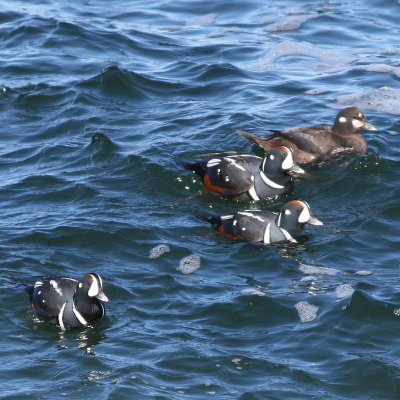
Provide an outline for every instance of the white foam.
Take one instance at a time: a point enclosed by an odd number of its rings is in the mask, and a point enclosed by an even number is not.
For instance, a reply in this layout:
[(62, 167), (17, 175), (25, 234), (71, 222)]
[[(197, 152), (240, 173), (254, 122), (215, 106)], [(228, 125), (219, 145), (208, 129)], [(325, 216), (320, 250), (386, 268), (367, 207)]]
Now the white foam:
[(317, 46), (307, 42), (285, 40), (276, 44), (268, 50), (264, 57), (257, 63), (251, 66), (251, 68), (257, 71), (265, 71), (278, 69), (295, 70), (299, 69), (298, 63), (282, 63), (276, 64), (281, 58), (291, 56), (302, 56), (309, 57), (321, 63), (316, 67), (335, 70), (341, 70), (352, 62), (356, 60), (355, 56), (349, 52), (341, 52), (334, 50)]
[(372, 273), (372, 271), (364, 270), (359, 270), (361, 271), (356, 271), (356, 274), (363, 276), (371, 275)]
[(180, 264), (177, 268), (177, 270), (184, 274), (190, 274), (194, 272), (199, 269), (201, 265), (201, 261), (200, 256), (193, 254), (192, 254), (180, 260)]
[(292, 15), (280, 19), (276, 22), (272, 23), (266, 27), (266, 30), (271, 32), (280, 31), (290, 31), (298, 29), (304, 23), (311, 19), (317, 18), (319, 15)]
[(304, 273), (307, 274), (314, 274), (331, 275), (335, 275), (340, 271), (336, 269), (327, 267), (320, 267), (302, 264), (299, 269)]
[(215, 13), (211, 13), (209, 14), (203, 15), (190, 20), (186, 22), (186, 26), (196, 26), (211, 25), (214, 23), (217, 16), (217, 14)]
[(305, 90), (305, 94), (311, 95), (315, 95), (322, 94), (328, 92), (328, 90), (325, 90), (311, 89), (306, 91)]
[(337, 298), (342, 299), (349, 297), (351, 297), (354, 292), (354, 291), (353, 287), (349, 284), (340, 284), (335, 290), (335, 294)]
[(345, 95), (337, 97), (337, 104), (341, 106), (357, 106), (363, 109), (367, 109), (372, 110), (385, 112), (396, 115), (400, 115), (400, 89), (396, 89), (385, 87), (382, 88), (349, 95)]
[(248, 33), (250, 32), (246, 30), (238, 27), (230, 27), (228, 28), (224, 28), (209, 34), (207, 37), (212, 38), (217, 38), (222, 37), (232, 32), (233, 33)]
[(168, 245), (162, 244), (151, 249), (149, 256), (150, 259), (154, 259), (158, 258), (164, 254), (170, 252), (170, 248)]
[(246, 288), (241, 291), (241, 293), (244, 295), (250, 295), (265, 296), (265, 293), (257, 289), (253, 288)]
[(313, 275), (309, 275), (300, 279), (300, 282), (309, 282), (316, 281), (317, 279), (317, 277)]
[(393, 66), (385, 64), (368, 64), (366, 65), (359, 65), (355, 67), (355, 69), (368, 71), (369, 72), (379, 72), (384, 73), (393, 72), (397, 72), (398, 73), (399, 68), (397, 68)]
[(395, 55), (400, 54), (400, 48), (390, 48), (384, 52), (386, 53), (384, 54)]
[(306, 322), (310, 322), (316, 319), (318, 310), (320, 308), (317, 306), (315, 306), (305, 301), (303, 301), (296, 304), (295, 303), (295, 307), (298, 312), (301, 322), (305, 323)]

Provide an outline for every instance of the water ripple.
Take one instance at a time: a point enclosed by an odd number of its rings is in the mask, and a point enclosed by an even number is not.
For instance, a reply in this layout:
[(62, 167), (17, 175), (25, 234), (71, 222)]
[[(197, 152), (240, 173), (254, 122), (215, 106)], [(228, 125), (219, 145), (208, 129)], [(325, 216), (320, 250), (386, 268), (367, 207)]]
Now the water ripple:
[[(77, 398), (141, 398), (298, 399), (325, 398), (332, 399), (399, 398), (398, 330), (400, 301), (398, 277), (398, 169), (399, 157), (398, 88), (400, 46), (397, 2), (371, 0), (367, 3), (314, 1), (299, 5), (284, 0), (268, 3), (256, 0), (228, 2), (137, 0), (134, 5), (122, 1), (73, 3), (57, 2), (4, 2), (0, 15), (1, 56), (0, 107), (2, 138), (0, 142), (0, 199), (2, 206), (0, 245), (2, 257), (1, 314), (2, 362), (7, 379), (1, 381), (3, 395), (10, 399), (47, 396)], [(194, 214), (230, 213), (244, 207), (279, 210), (281, 201), (239, 205), (202, 191), (201, 180), (184, 172), (176, 161), (193, 159), (196, 154), (221, 151), (258, 152), (234, 134), (238, 128), (264, 135), (272, 130), (303, 125), (332, 125), (337, 108), (361, 106), (379, 132), (363, 132), (369, 144), (369, 153), (309, 171), (306, 178), (296, 178), (296, 190), (287, 200), (298, 198), (308, 201), (324, 224), (321, 230), (310, 228), (305, 243), (268, 246), (228, 240), (194, 218)], [(40, 275), (80, 276), (90, 270), (102, 275), (108, 297), (105, 318), (91, 328), (66, 332), (35, 317), (21, 288)]]

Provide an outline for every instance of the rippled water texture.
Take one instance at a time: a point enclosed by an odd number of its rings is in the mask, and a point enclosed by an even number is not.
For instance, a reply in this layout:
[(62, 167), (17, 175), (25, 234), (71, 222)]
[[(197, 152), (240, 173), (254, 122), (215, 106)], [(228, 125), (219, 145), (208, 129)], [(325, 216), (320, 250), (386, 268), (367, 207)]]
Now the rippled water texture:
[[(0, 98), (1, 132), (0, 148), (1, 256), (1, 399), (238, 399), (242, 400), (363, 399), (400, 399), (400, 329), (399, 224), (400, 4), (395, 0), (303, 1), (280, 0), (274, 1), (98, 1), (3, 1), (0, 5)], [(227, 213), (249, 206), (278, 211), (284, 199), (258, 204), (237, 204), (206, 193), (199, 194), (200, 181), (176, 163), (180, 160), (192, 161), (195, 154), (233, 150), (260, 154), (234, 132), (237, 128), (258, 134), (291, 126), (332, 123), (338, 109), (351, 105), (362, 107), (379, 132), (365, 132), (369, 145), (369, 155), (350, 158), (318, 169), (310, 169), (306, 178), (296, 179), (294, 193), (287, 198), (308, 201), (323, 227), (308, 227), (309, 238), (305, 243), (274, 246), (232, 242), (219, 236), (193, 214)], [(27, 312), (28, 298), (19, 288), (39, 275), (81, 276), (88, 271), (102, 275), (108, 297), (107, 316), (93, 327), (64, 332)]]

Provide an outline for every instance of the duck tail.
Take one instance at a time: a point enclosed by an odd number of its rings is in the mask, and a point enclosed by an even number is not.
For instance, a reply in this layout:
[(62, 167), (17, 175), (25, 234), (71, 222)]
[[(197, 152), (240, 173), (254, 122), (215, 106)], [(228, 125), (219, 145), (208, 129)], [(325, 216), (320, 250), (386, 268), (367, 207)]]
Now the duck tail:
[(236, 130), (236, 133), (248, 141), (252, 144), (260, 147), (265, 151), (269, 150), (271, 146), (268, 145), (266, 140), (257, 136), (244, 131), (238, 130)]
[(195, 215), (195, 217), (204, 222), (206, 222), (212, 225), (217, 227), (221, 225), (222, 223), (222, 222), (220, 218), (221, 217), (213, 216)]
[(206, 164), (202, 162), (194, 163), (179, 161), (178, 164), (184, 168), (188, 170), (192, 171), (199, 175), (201, 177), (203, 177), (207, 172)]

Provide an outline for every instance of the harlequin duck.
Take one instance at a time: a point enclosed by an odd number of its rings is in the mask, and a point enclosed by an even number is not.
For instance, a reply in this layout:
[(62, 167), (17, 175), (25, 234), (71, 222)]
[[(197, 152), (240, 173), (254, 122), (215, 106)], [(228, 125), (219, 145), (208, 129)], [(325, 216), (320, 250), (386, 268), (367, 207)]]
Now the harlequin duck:
[(267, 244), (285, 241), (295, 242), (305, 237), (304, 224), (323, 225), (322, 222), (315, 218), (311, 213), (310, 207), (305, 201), (294, 200), (285, 204), (278, 213), (259, 210), (246, 210), (237, 212), (231, 215), (224, 215), (207, 217), (201, 216), (197, 216), (202, 220), (210, 223), (215, 226), (218, 232), (227, 237), (249, 242), (262, 242)]
[(30, 296), (30, 308), (36, 311), (38, 315), (44, 316), (52, 319), (56, 319), (61, 329), (65, 329), (86, 326), (92, 322), (104, 316), (105, 310), (102, 301), (109, 301), (103, 290), (103, 284), (102, 279), (97, 273), (88, 273), (79, 280), (66, 277), (41, 277), (35, 282), (33, 286), (28, 286), (26, 289)]
[(211, 159), (207, 162), (204, 161), (196, 163), (181, 163), (187, 169), (193, 171), (202, 177), (203, 186), (211, 192), (218, 193), (224, 197), (239, 201), (256, 200), (272, 198), (289, 193), (293, 190), (293, 180), (287, 171), (292, 171), (298, 173), (304, 173), (304, 171), (294, 163), (292, 151), (287, 147), (283, 146), (279, 146), (268, 151), (263, 158), (248, 154), (241, 154)]
[(271, 147), (282, 145), (288, 146), (293, 150), (295, 161), (299, 164), (322, 164), (337, 159), (346, 154), (353, 153), (366, 154), (368, 149), (367, 143), (365, 139), (358, 131), (363, 130), (377, 131), (378, 129), (368, 122), (363, 112), (358, 107), (349, 107), (338, 112), (333, 127), (320, 126), (316, 126), (292, 128), (282, 131), (277, 131), (269, 136), (262, 138), (240, 130), (236, 132), (251, 143), (260, 147), (267, 152)]

